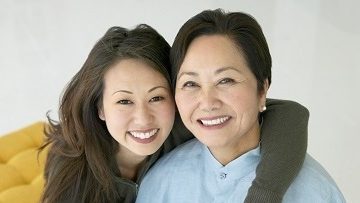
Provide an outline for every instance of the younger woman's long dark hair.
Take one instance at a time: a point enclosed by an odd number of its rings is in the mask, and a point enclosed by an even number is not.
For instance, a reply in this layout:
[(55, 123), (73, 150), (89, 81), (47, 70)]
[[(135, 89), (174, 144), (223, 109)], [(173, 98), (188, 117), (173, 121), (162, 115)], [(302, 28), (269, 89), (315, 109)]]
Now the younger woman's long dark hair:
[(60, 101), (59, 114), (59, 121), (53, 121), (48, 114), (49, 128), (46, 132), (47, 140), (41, 149), (50, 146), (45, 168), (45, 187), (41, 202), (119, 202), (120, 194), (119, 188), (116, 184), (115, 177), (120, 175), (116, 161), (115, 156), (119, 146), (109, 133), (104, 122), (98, 117), (98, 110), (101, 106), (104, 86), (103, 76), (110, 67), (120, 60), (130, 58), (141, 60), (160, 72), (170, 82), (170, 68), (169, 57), (170, 47), (164, 38), (148, 25), (142, 24), (131, 30), (120, 27), (111, 27), (100, 40), (96, 43), (79, 72), (75, 75), (67, 86)]

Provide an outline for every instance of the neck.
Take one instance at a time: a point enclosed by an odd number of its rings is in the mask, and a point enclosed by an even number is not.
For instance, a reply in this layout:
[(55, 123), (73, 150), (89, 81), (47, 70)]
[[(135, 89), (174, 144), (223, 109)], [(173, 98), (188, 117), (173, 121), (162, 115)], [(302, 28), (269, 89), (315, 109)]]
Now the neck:
[(139, 171), (140, 171), (144, 164), (146, 160), (147, 156), (138, 155), (132, 152), (125, 147), (120, 146), (117, 155), (117, 162), (121, 175), (121, 177), (134, 181), (136, 181), (137, 176)]
[(249, 151), (256, 148), (259, 144), (260, 138), (260, 128), (258, 123), (256, 122), (255, 124), (248, 132), (241, 136), (241, 138), (234, 142), (230, 143), (229, 144), (225, 146), (213, 147), (209, 147), (209, 149), (214, 157), (224, 166)]

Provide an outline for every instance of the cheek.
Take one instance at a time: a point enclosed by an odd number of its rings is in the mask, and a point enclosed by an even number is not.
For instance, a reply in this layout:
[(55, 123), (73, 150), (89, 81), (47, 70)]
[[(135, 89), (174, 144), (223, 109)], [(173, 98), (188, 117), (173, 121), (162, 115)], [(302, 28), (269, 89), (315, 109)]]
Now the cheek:
[(105, 110), (105, 116), (106, 120), (105, 121), (108, 129), (112, 136), (116, 135), (117, 134), (122, 131), (126, 131), (126, 126), (129, 122), (129, 120), (131, 113), (130, 111), (121, 111), (118, 109), (109, 109)]
[(187, 111), (190, 111), (192, 104), (195, 100), (194, 96), (192, 96), (186, 93), (178, 93), (175, 95), (175, 99), (177, 107), (181, 116), (183, 116), (189, 112)]
[(177, 107), (182, 121), (187, 128), (190, 129), (192, 128), (192, 115), (193, 115), (197, 105), (196, 106), (197, 100), (196, 96), (194, 93), (182, 92), (183, 93), (176, 94), (175, 98)]
[(247, 89), (243, 88), (245, 89), (240, 89), (232, 92), (228, 94), (223, 97), (224, 98), (228, 101), (233, 108), (238, 110), (241, 111), (250, 111), (252, 112), (253, 110), (257, 111), (258, 109), (259, 97), (256, 91), (251, 89)]
[(175, 118), (175, 104), (173, 100), (168, 102), (167, 102), (159, 106), (154, 109), (155, 113), (155, 115), (157, 118), (157, 120), (163, 121), (167, 123), (173, 123)]
[(165, 105), (162, 105), (162, 107), (157, 109), (157, 110), (155, 113), (156, 118), (156, 122), (162, 127), (164, 131), (163, 132), (164, 134), (162, 135), (166, 137), (163, 138), (167, 138), (168, 134), (169, 135), (174, 123), (175, 117), (175, 105), (173, 100), (172, 102)]

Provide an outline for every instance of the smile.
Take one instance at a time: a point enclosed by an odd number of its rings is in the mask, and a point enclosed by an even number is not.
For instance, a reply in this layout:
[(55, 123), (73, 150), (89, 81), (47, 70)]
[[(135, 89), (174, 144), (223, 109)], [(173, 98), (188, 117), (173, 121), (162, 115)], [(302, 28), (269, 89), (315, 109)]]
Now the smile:
[(199, 119), (200, 123), (204, 125), (205, 126), (213, 126), (220, 125), (226, 122), (226, 121), (230, 119), (230, 117), (228, 116), (223, 116), (225, 117), (221, 117), (214, 119), (208, 120), (210, 119)]
[(129, 133), (133, 136), (137, 138), (143, 139), (147, 139), (155, 135), (159, 130), (160, 129), (151, 129), (153, 130), (145, 131), (129, 131)]

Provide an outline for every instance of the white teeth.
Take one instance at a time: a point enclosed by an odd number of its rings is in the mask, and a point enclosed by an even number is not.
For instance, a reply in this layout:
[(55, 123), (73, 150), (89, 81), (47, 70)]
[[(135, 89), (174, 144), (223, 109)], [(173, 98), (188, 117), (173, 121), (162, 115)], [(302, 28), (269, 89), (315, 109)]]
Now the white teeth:
[(227, 117), (223, 117), (212, 120), (199, 120), (201, 121), (203, 125), (208, 126), (218, 125), (223, 123), (229, 119), (231, 117), (225, 116)]
[(153, 130), (146, 132), (130, 131), (129, 132), (132, 136), (142, 139), (146, 139), (151, 137), (157, 133), (158, 131), (158, 129), (153, 129)]

